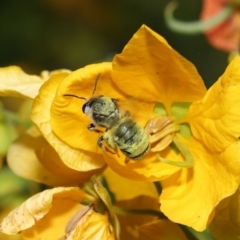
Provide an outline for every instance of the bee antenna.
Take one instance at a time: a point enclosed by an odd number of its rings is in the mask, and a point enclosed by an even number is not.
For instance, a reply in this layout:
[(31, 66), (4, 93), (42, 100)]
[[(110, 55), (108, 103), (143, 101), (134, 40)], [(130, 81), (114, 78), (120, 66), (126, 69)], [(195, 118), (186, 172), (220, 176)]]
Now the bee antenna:
[(97, 84), (100, 77), (101, 73), (99, 73), (96, 78), (94, 87), (92, 95), (93, 97), (96, 90)]
[(69, 94), (65, 94), (62, 96), (68, 96), (77, 98), (86, 100), (86, 98), (77, 96), (78, 95)]

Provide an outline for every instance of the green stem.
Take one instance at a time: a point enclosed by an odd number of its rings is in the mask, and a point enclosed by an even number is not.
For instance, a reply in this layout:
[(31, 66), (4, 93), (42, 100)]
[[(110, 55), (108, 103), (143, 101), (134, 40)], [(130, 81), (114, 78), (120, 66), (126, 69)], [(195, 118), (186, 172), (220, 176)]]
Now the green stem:
[(89, 205), (93, 203), (94, 202), (90, 200), (86, 198), (87, 199), (83, 199), (81, 202), (82, 205)]
[(197, 238), (196, 237), (194, 234), (190, 232), (188, 227), (184, 226), (185, 225), (178, 224), (179, 228), (180, 227), (187, 237), (187, 239), (196, 240), (200, 240)]
[(210, 29), (220, 24), (226, 20), (233, 12), (234, 11), (232, 7), (231, 6), (227, 6), (220, 11), (220, 12), (213, 16), (209, 19), (201, 21), (186, 22), (175, 19), (173, 15), (174, 10), (176, 9), (178, 4), (174, 1), (175, 2), (170, 2), (165, 9), (164, 16), (167, 24), (170, 29), (176, 32), (178, 32), (184, 34), (194, 34), (201, 33)]
[(167, 219), (167, 217), (161, 212), (151, 209), (124, 209), (114, 206), (113, 205), (113, 209), (116, 214), (123, 215), (149, 215), (156, 216), (160, 219)]
[(180, 162), (168, 160), (163, 158), (159, 155), (158, 154), (158, 158), (161, 162), (173, 165), (179, 167), (189, 168), (193, 166), (194, 164), (194, 159), (190, 151), (179, 141), (177, 137), (174, 137), (173, 142), (184, 157), (185, 161), (184, 162)]
[(86, 183), (88, 184), (85, 184), (83, 188), (82, 187), (83, 191), (97, 199), (99, 199), (99, 197), (97, 193), (92, 189), (91, 182), (90, 184)]

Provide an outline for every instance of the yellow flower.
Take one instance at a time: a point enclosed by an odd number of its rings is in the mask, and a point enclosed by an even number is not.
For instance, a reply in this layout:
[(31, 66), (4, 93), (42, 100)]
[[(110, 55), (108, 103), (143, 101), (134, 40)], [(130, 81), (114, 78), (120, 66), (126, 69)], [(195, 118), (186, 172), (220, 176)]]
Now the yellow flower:
[[(90, 65), (70, 73), (65, 71), (53, 74), (43, 83), (37, 96), (34, 100), (31, 117), (40, 132), (40, 136), (58, 157), (57, 162), (63, 161), (64, 165), (82, 176), (86, 173), (86, 178), (95, 171), (102, 171), (106, 164), (118, 174), (126, 178), (141, 181), (162, 181), (163, 190), (160, 197), (161, 211), (172, 221), (187, 225), (199, 231), (204, 230), (213, 217), (214, 208), (222, 199), (234, 194), (239, 184), (240, 162), (238, 158), (240, 154), (239, 138), (240, 128), (239, 94), (240, 64), (240, 57), (236, 57), (230, 64), (226, 71), (212, 87), (207, 92), (202, 80), (194, 66), (169, 46), (166, 40), (145, 26), (142, 26), (128, 43), (121, 54), (116, 55), (112, 63), (102, 63)], [(97, 146), (97, 140), (101, 134), (90, 132), (86, 127), (92, 122), (81, 110), (85, 100), (63, 96), (69, 94), (88, 99), (92, 96), (96, 79), (100, 75), (94, 96), (103, 95), (118, 100), (121, 112), (129, 110), (133, 119), (150, 132), (151, 152), (142, 160), (125, 162), (126, 158), (119, 150), (117, 155), (103, 151)], [(56, 159), (49, 156), (48, 148), (40, 148), (38, 156), (47, 156), (51, 159)], [(49, 168), (51, 173), (55, 168)]]
[[(121, 208), (123, 214), (119, 214), (118, 217), (120, 223), (121, 229), (120, 239), (130, 239), (147, 240), (145, 239), (160, 240), (175, 239), (182, 240), (186, 240), (187, 238), (178, 225), (172, 222), (167, 219), (158, 219), (158, 217), (151, 214), (149, 210), (152, 210), (159, 213), (158, 193), (153, 183), (149, 182), (138, 182), (124, 178), (118, 175), (112, 171), (108, 168), (103, 175), (107, 184), (107, 185), (114, 197), (112, 198), (116, 201), (114, 205)], [(124, 211), (129, 211), (133, 211), (133, 212), (124, 215)], [(134, 214), (134, 211), (139, 211), (138, 214)], [(145, 213), (140, 213), (141, 210), (145, 211)]]
[(12, 67), (8, 67), (0, 68), (0, 95), (3, 96), (24, 97), (22, 98), (32, 99), (36, 96), (40, 87), (46, 78), (34, 75), (29, 75), (23, 72), (22, 69), (16, 66), (10, 66)]
[[(33, 126), (15, 142), (10, 147), (7, 154), (7, 159), (9, 167), (19, 176), (49, 185), (54, 186), (70, 186), (85, 182), (87, 180), (94, 174), (100, 173), (103, 169), (99, 168), (95, 170), (86, 172), (74, 170), (74, 167), (70, 168), (63, 163), (59, 155), (60, 155), (54, 147), (49, 144), (49, 142), (56, 146), (60, 145), (56, 142), (52, 143), (51, 141), (47, 141), (37, 128)], [(30, 99), (34, 99), (37, 95), (42, 84), (54, 75), (69, 74), (70, 70), (59, 70), (50, 72), (46, 71), (43, 71), (40, 76), (31, 75), (25, 74), (19, 67), (13, 66), (12, 67), (0, 68), (0, 96), (10, 96)], [(71, 163), (73, 153), (65, 148), (60, 148), (68, 154), (68, 159)]]
[[(42, 112), (51, 110), (48, 120), (51, 126), (51, 130), (65, 143), (80, 152), (86, 152), (99, 154), (98, 158), (92, 158), (91, 165), (97, 167), (102, 161), (99, 156), (103, 153), (105, 161), (115, 172), (126, 178), (143, 181), (162, 181), (163, 191), (160, 199), (161, 209), (172, 221), (181, 223), (192, 227), (200, 231), (204, 230), (211, 219), (214, 208), (222, 199), (234, 193), (239, 183), (239, 161), (236, 157), (239, 153), (239, 129), (240, 113), (238, 105), (240, 101), (239, 88), (239, 73), (240, 57), (235, 58), (222, 76), (211, 89), (207, 92), (203, 82), (194, 66), (171, 48), (163, 38), (145, 26), (142, 26), (125, 47), (122, 53), (116, 56), (112, 63), (103, 63), (90, 65), (73, 72), (67, 76), (52, 78), (44, 84), (37, 99), (34, 103), (32, 117), (33, 121), (41, 128), (46, 119), (41, 118)], [(122, 111), (129, 110), (133, 118), (144, 127), (149, 121), (153, 123), (152, 134), (149, 141), (153, 142), (152, 151), (142, 160), (125, 163), (125, 156), (118, 151), (118, 154), (112, 154), (108, 152), (102, 152), (96, 143), (100, 134), (89, 132), (87, 128), (91, 120), (80, 111), (84, 100), (63, 96), (68, 93), (85, 98), (91, 98), (96, 78), (101, 73), (94, 96), (102, 95), (116, 99), (121, 103), (125, 101), (130, 103), (119, 107)], [(46, 95), (55, 95), (46, 103)], [(80, 164), (91, 161), (83, 157)], [(180, 166), (190, 167), (184, 169)]]
[(238, 187), (238, 190), (230, 197), (225, 199), (217, 206), (214, 218), (209, 227), (211, 232), (216, 239), (221, 240), (239, 240), (240, 238), (240, 190)]
[[(174, 223), (167, 219), (158, 219), (157, 217), (143, 214), (139, 214), (137, 215), (129, 215), (123, 216), (119, 215), (119, 220), (121, 227), (121, 236), (120, 234), (121, 239), (129, 239), (134, 240), (132, 239), (145, 240), (147, 239), (152, 240), (165, 240), (170, 239), (187, 240), (185, 235), (177, 224)], [(141, 195), (130, 200), (120, 201), (116, 203), (117, 206), (126, 209), (133, 209), (137, 206), (139, 210), (140, 209), (144, 209), (148, 208), (157, 211), (159, 208), (157, 199), (146, 196)]]
[[(14, 235), (8, 235), (1, 232), (0, 233), (0, 238), (6, 240), (22, 240), (22, 236), (20, 234)], [(3, 211), (1, 211), (0, 216), (0, 220), (1, 222), (8, 213), (9, 215), (9, 213), (12, 209), (7, 208)]]
[[(86, 131), (86, 125), (82, 128), (83, 125), (79, 124), (80, 119), (75, 119), (75, 125), (70, 125), (73, 126), (67, 129), (65, 127), (68, 122), (71, 118), (70, 114), (67, 115), (68, 117), (66, 124), (60, 120), (65, 116), (61, 115), (56, 116), (59, 120), (59, 122), (62, 126), (62, 128), (65, 132), (63, 137), (66, 137), (66, 139), (59, 138), (53, 130), (53, 119), (51, 115), (51, 110), (56, 102), (55, 99), (59, 85), (65, 80), (75, 74), (70, 74), (65, 72), (63, 73), (55, 74), (50, 77), (42, 86), (37, 97), (34, 99), (32, 111), (31, 118), (41, 133), (47, 141), (54, 149), (58, 154), (64, 164), (70, 168), (79, 171), (90, 171), (103, 168), (105, 166), (105, 162), (101, 154), (94, 151), (89, 151), (88, 149), (84, 149), (84, 141), (78, 142), (78, 147), (68, 143), (68, 138), (80, 138), (84, 136), (81, 132), (82, 130), (84, 134)], [(79, 103), (77, 107), (75, 104), (75, 114), (78, 116), (81, 112)], [(79, 130), (80, 132), (80, 136), (72, 133), (76, 131), (79, 135)], [(89, 138), (88, 134), (85, 138)], [(96, 144), (95, 149), (96, 151)]]
[(95, 199), (76, 187), (70, 187), (68, 188), (60, 187), (55, 189), (46, 190), (30, 198), (19, 207), (10, 213), (3, 221), (0, 226), (0, 231), (4, 233), (12, 235), (20, 232), (24, 240), (36, 239), (39, 238), (48, 240), (57, 239), (64, 239), (68, 240), (81, 239), (97, 239), (115, 240), (111, 225), (108, 220), (108, 215), (96, 213), (91, 205), (87, 206), (82, 205), (79, 203), (86, 199), (93, 201)]
[[(114, 199), (118, 198), (116, 203), (113, 206), (108, 193), (98, 179), (94, 178), (83, 187), (84, 191), (76, 187), (62, 187), (46, 190), (31, 197), (20, 206), (14, 210), (4, 219), (0, 225), (0, 232), (10, 235), (20, 234), (24, 240), (40, 238), (49, 239), (64, 239), (68, 240), (73, 239), (87, 239), (91, 240), (106, 239), (147, 239), (179, 239), (186, 240), (185, 235), (177, 225), (166, 219), (158, 219), (156, 212), (160, 214), (159, 210), (158, 195), (153, 183), (147, 182), (135, 182), (136, 187), (132, 194), (130, 191), (134, 182), (125, 178), (121, 178), (109, 169), (103, 174), (108, 186), (113, 186), (121, 182), (119, 188), (114, 188)], [(119, 215), (120, 227), (115, 213), (127, 213), (127, 215)], [(84, 193), (88, 191), (91, 195)], [(83, 202), (88, 205), (82, 205)], [(154, 212), (155, 216), (150, 214)]]
[(114, 198), (118, 201), (127, 200), (132, 199), (139, 196), (140, 195), (145, 195), (152, 198), (158, 199), (159, 195), (159, 194), (156, 187), (153, 183), (149, 182), (144, 182), (136, 181), (122, 177), (113, 171), (108, 167), (103, 173), (104, 178), (107, 183), (107, 185), (110, 190), (114, 195)]
[(15, 174), (24, 178), (30, 179), (34, 181), (44, 183), (51, 186), (75, 186), (80, 183), (84, 183), (86, 181), (94, 174), (100, 173), (103, 169), (99, 169), (91, 171), (83, 172), (72, 169), (66, 166), (62, 161), (58, 154), (54, 149), (44, 138), (37, 129), (37, 128), (33, 126), (29, 129), (12, 144), (9, 148), (7, 155), (7, 159), (8, 165)]
[[(187, 240), (185, 235), (177, 224), (172, 222), (167, 219), (158, 219), (157, 217), (149, 215), (150, 216), (138, 214), (140, 215), (131, 215), (121, 216), (120, 214), (118, 218), (121, 226), (121, 232), (120, 239), (130, 239), (135, 240), (133, 239), (143, 240), (147, 239), (154, 240), (165, 240), (170, 239)], [(137, 205), (138, 210), (143, 209), (159, 210), (157, 199), (153, 199), (153, 198), (141, 195), (132, 199), (117, 202), (116, 206), (126, 209), (135, 209)]]

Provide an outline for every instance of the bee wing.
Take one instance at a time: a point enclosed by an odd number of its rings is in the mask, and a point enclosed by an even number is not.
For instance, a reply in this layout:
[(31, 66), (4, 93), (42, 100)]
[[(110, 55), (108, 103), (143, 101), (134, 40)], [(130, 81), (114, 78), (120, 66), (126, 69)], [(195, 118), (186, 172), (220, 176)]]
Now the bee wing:
[(128, 111), (130, 114), (131, 118), (137, 122), (144, 127), (145, 127), (146, 124), (148, 120), (146, 119), (150, 119), (150, 116), (146, 116), (146, 109), (148, 108), (148, 110), (147, 112), (149, 112), (149, 103), (147, 103), (142, 100), (137, 99), (137, 97), (133, 97), (126, 100), (118, 100), (117, 98), (117, 103), (120, 110), (121, 115), (122, 115)]

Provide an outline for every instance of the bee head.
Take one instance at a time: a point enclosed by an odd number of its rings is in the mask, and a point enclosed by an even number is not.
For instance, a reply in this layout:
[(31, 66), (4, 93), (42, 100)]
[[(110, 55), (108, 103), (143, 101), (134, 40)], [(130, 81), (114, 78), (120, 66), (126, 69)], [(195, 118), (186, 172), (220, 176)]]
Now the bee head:
[(102, 95), (95, 97), (94, 96), (98, 81), (100, 77), (99, 73), (95, 81), (94, 87), (91, 98), (87, 100), (86, 98), (77, 96), (78, 95), (70, 94), (65, 94), (62, 96), (66, 96), (73, 97), (86, 100), (82, 107), (82, 112), (90, 117), (93, 122), (96, 126), (99, 126), (104, 127), (108, 129), (112, 127), (119, 121), (120, 117), (119, 110), (116, 101), (118, 100), (107, 97), (105, 97)]
[(92, 98), (88, 100), (83, 104), (82, 108), (82, 112), (88, 115), (90, 115), (92, 110), (92, 107), (96, 98)]
[(97, 96), (99, 97), (94, 97), (86, 101), (82, 108), (83, 113), (89, 115), (95, 125), (101, 126), (107, 128), (111, 128), (119, 119), (120, 118), (119, 114), (119, 110), (115, 99), (110, 98), (102, 96)]

